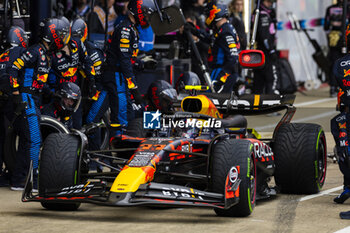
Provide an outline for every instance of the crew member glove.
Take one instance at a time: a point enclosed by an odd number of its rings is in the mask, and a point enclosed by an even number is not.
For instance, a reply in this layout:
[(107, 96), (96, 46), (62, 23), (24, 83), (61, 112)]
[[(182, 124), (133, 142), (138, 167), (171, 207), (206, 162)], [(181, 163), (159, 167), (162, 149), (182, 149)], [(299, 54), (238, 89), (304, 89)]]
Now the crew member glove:
[(21, 115), (26, 106), (27, 103), (22, 101), (22, 99), (20, 95), (15, 95), (14, 93), (12, 100), (13, 98), (14, 110), (14, 114), (17, 116)]
[(134, 89), (130, 89), (130, 92), (133, 96), (135, 103), (135, 104), (140, 105), (144, 104), (143, 103), (143, 99), (138, 89), (139, 88), (132, 88)]
[(150, 69), (153, 70), (157, 68), (157, 64), (158, 62), (150, 56), (147, 56), (143, 58), (142, 61), (144, 65), (145, 70), (146, 69)]
[(276, 51), (277, 50), (272, 50), (270, 53), (270, 55), (271, 61), (276, 62), (278, 59), (278, 55)]
[(89, 97), (94, 100), (97, 100), (98, 98), (97, 88), (95, 84), (95, 80), (94, 79), (90, 79), (89, 82)]
[(216, 93), (221, 93), (223, 89), (224, 85), (224, 84), (223, 82), (219, 80), (219, 81), (216, 80), (212, 82), (213, 87)]
[(144, 62), (140, 59), (136, 58), (135, 60), (134, 58), (133, 66), (135, 70), (139, 71), (143, 71), (145, 67), (144, 66)]

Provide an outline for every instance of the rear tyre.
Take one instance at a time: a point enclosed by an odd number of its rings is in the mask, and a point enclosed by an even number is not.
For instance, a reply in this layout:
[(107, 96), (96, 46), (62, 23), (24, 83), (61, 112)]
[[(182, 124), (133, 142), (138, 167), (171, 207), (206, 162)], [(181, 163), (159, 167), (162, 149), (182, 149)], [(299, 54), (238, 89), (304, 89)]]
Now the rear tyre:
[[(48, 135), (44, 143), (41, 155), (39, 171), (39, 192), (40, 196), (44, 196), (46, 191), (53, 190), (58, 190), (65, 187), (75, 185), (77, 182), (77, 168), (79, 161), (79, 152), (80, 144), (78, 138), (69, 134), (61, 134), (56, 133)], [(50, 210), (77, 210), (81, 204), (79, 203), (41, 202), (43, 207)]]
[(276, 183), (280, 188), (282, 193), (305, 194), (312, 194), (320, 191), (325, 181), (327, 164), (326, 141), (325, 135), (322, 127), (316, 124), (292, 123), (282, 125), (275, 134), (275, 140), (273, 145), (273, 149), (275, 156), (276, 169), (275, 172), (275, 179)]
[(241, 182), (239, 188), (239, 203), (226, 210), (222, 209), (214, 209), (217, 215), (231, 217), (244, 217), (250, 215), (255, 207), (256, 187), (256, 170), (252, 142), (245, 140), (233, 139), (235, 140), (224, 140), (215, 145), (212, 156), (211, 165), (211, 188), (213, 192), (220, 193), (224, 193), (225, 189), (225, 183), (227, 175), (232, 166), (240, 166), (240, 172)]

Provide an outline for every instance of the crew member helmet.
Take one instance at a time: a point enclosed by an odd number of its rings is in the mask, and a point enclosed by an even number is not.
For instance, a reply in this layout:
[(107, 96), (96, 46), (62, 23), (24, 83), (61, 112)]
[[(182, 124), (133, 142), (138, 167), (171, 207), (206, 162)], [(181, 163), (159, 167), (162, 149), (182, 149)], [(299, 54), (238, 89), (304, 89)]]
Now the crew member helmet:
[(11, 47), (22, 46), (20, 47), (27, 48), (28, 44), (28, 38), (24, 30), (20, 27), (16, 26), (12, 26), (9, 30), (7, 36), (7, 43), (11, 45)]
[(88, 29), (87, 25), (83, 19), (78, 18), (73, 21), (71, 29), (72, 36), (75, 37), (80, 38), (82, 42), (85, 42), (86, 39), (88, 34)]
[(151, 84), (148, 90), (148, 95), (150, 102), (151, 107), (152, 107), (159, 110), (163, 113), (169, 113), (174, 111), (173, 103), (177, 100), (177, 93), (175, 89), (167, 82), (163, 80), (157, 80)]
[(149, 19), (151, 14), (156, 11), (156, 7), (154, 1), (152, 0), (130, 0), (128, 5), (128, 9), (131, 15), (133, 15), (135, 19), (136, 23), (136, 24), (141, 26), (141, 28), (147, 28), (149, 25)]
[(210, 28), (214, 28), (216, 23), (217, 22), (224, 18), (228, 18), (229, 15), (228, 8), (226, 5), (222, 4), (217, 4), (216, 1), (213, 1), (209, 3), (208, 2), (205, 13), (206, 17), (205, 24)]
[(76, 112), (79, 107), (81, 100), (81, 94), (80, 87), (74, 83), (70, 82), (65, 82), (61, 84), (60, 89), (58, 92), (58, 96), (60, 99), (60, 106), (64, 112), (65, 114), (63, 115), (68, 116), (69, 116)]

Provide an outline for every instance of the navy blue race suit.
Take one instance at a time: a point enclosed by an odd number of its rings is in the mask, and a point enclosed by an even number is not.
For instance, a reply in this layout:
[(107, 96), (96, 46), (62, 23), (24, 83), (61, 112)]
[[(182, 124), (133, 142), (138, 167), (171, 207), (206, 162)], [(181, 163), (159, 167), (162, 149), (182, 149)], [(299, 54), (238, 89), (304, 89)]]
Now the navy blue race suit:
[(90, 57), (93, 63), (95, 69), (96, 77), (97, 94), (93, 98), (95, 101), (92, 105), (88, 114), (85, 120), (87, 124), (91, 123), (95, 123), (99, 122), (108, 108), (108, 95), (106, 90), (104, 89), (102, 81), (102, 65), (104, 64), (105, 60), (105, 53), (94, 44), (90, 41), (86, 41), (85, 43), (87, 50), (88, 54)]
[[(93, 62), (96, 74), (96, 78), (97, 94), (93, 97), (94, 101), (89, 109), (89, 111), (86, 117), (85, 122), (87, 124), (100, 122), (103, 116), (108, 109), (109, 105), (108, 93), (103, 86), (102, 79), (102, 66), (105, 61), (105, 53), (94, 44), (90, 41), (86, 41), (85, 43), (87, 50), (88, 54)], [(101, 140), (101, 133), (100, 129), (96, 129), (94, 133), (89, 135), (89, 150), (97, 150), (100, 148)]]
[[(79, 73), (79, 69), (81, 66), (89, 82), (89, 89), (91, 89), (90, 86), (95, 85), (95, 71), (93, 63), (88, 54), (85, 46), (80, 39), (75, 38), (71, 38), (67, 45), (70, 54), (67, 54), (63, 49), (55, 52), (52, 55), (52, 64), (48, 84), (49, 82), (50, 87), (56, 90), (59, 88), (59, 84), (65, 82), (72, 82), (76, 84), (83, 90), (85, 89), (82, 86), (84, 81)], [(80, 129), (82, 125), (82, 108), (80, 107), (73, 115), (73, 127), (76, 129)], [(95, 96), (95, 93), (91, 94)]]
[[(0, 173), (1, 175), (3, 160), (3, 156), (4, 144), (6, 135), (6, 131), (4, 123), (5, 123), (5, 117), (12, 121), (13, 117), (13, 111), (11, 98), (11, 90), (9, 89), (10, 85), (10, 81), (7, 75), (12, 64), (26, 49), (20, 46), (10, 48), (0, 55), (0, 76), (1, 80), (0, 91), (0, 133), (0, 148)], [(8, 86), (5, 84), (8, 83)]]
[[(47, 56), (47, 51), (44, 46), (40, 44), (37, 44), (32, 46), (13, 62), (10, 70), (9, 71), (11, 84), (13, 89), (13, 93), (19, 91), (19, 95), (14, 95), (13, 100), (15, 105), (18, 105), (19, 101), (26, 102), (26, 107), (25, 109), (15, 122), (15, 127), (19, 135), (19, 143), (16, 166), (12, 178), (12, 183), (15, 185), (24, 181), (25, 174), (28, 170), (30, 159), (33, 163), (33, 169), (37, 169), (40, 149), (42, 140), (41, 141), (40, 122), (40, 97), (44, 84), (46, 83), (49, 71), (49, 60)], [(25, 71), (23, 76), (22, 74), (23, 70)]]
[(337, 83), (341, 89), (339, 95), (338, 105), (342, 104), (338, 109), (342, 112), (331, 120), (331, 129), (334, 139), (336, 143), (337, 154), (339, 155), (339, 165), (340, 169), (344, 176), (344, 186), (350, 188), (350, 161), (349, 157), (350, 155), (348, 139), (350, 134), (349, 135), (350, 113), (349, 109), (350, 105), (350, 54), (348, 54), (342, 58), (337, 60), (334, 64), (333, 73)]
[(264, 68), (255, 70), (254, 72), (254, 76), (253, 93), (260, 94), (264, 93), (267, 94), (279, 94), (278, 89), (279, 74), (277, 66), (278, 61), (278, 57), (276, 49), (276, 25), (277, 21), (276, 16), (274, 9), (269, 9), (262, 4), (261, 4), (260, 8), (260, 12), (257, 31), (257, 48), (263, 51), (266, 57), (266, 62)]
[(134, 24), (129, 20), (131, 19), (127, 18), (118, 25), (117, 25), (110, 39), (109, 38), (106, 52), (107, 56), (103, 82), (108, 94), (111, 112), (111, 126), (114, 127), (127, 126), (129, 121), (134, 118), (133, 102), (131, 100), (130, 94), (132, 94), (137, 104), (142, 104), (142, 99), (137, 87), (133, 67), (136, 64), (140, 64), (137, 59), (138, 51), (138, 34)]
[[(211, 76), (212, 81), (216, 81), (214, 88), (218, 91), (224, 93), (229, 93), (231, 92), (236, 81), (237, 77), (238, 56), (240, 49), (240, 44), (239, 39), (235, 30), (232, 25), (228, 21), (220, 27), (214, 35), (215, 38), (214, 43), (209, 49), (208, 63), (212, 69)], [(223, 85), (223, 89), (220, 91), (220, 90)]]
[[(329, 49), (328, 56), (329, 61), (333, 63), (333, 62), (342, 57), (342, 52), (341, 50), (343, 42), (344, 35), (342, 35), (342, 26), (343, 8), (342, 3), (340, 3), (329, 6), (326, 11), (324, 26), (324, 30), (326, 31), (328, 44)], [(331, 95), (335, 95), (336, 93), (337, 82), (336, 81), (333, 73), (328, 74), (329, 78), (329, 82)], [(348, 8), (348, 19), (350, 16), (350, 9)]]

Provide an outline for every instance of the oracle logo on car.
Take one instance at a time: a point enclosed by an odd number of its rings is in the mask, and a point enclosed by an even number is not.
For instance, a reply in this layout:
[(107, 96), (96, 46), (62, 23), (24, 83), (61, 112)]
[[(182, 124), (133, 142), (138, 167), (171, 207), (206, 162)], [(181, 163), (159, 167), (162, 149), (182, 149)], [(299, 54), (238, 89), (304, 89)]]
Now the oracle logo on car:
[(59, 49), (63, 47), (62, 41), (58, 35), (57, 36), (56, 29), (55, 31), (56, 26), (57, 25), (53, 24), (49, 26), (50, 31), (53, 37), (56, 44), (57, 48), (59, 48)]
[(143, 13), (142, 8), (143, 0), (138, 0), (137, 3), (137, 10), (139, 21), (141, 26), (145, 26), (147, 24), (145, 20), (145, 17)]
[(16, 34), (16, 35), (19, 39), (22, 45), (22, 47), (26, 48), (27, 46), (26, 41), (25, 43), (24, 39), (21, 34), (19, 29), (15, 29), (14, 31)]

